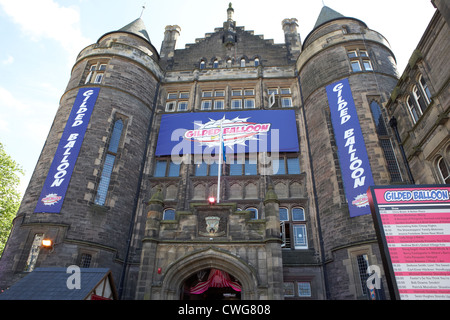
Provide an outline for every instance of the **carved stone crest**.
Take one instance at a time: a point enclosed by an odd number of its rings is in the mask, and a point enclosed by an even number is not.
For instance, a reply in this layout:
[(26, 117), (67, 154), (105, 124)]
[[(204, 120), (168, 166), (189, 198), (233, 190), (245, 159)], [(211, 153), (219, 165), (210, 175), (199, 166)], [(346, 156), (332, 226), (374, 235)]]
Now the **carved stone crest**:
[(220, 217), (214, 216), (207, 216), (209, 217), (205, 217), (206, 227), (206, 233), (204, 232), (199, 232), (200, 235), (205, 236), (219, 236), (225, 234), (225, 232), (219, 232), (220, 222)]

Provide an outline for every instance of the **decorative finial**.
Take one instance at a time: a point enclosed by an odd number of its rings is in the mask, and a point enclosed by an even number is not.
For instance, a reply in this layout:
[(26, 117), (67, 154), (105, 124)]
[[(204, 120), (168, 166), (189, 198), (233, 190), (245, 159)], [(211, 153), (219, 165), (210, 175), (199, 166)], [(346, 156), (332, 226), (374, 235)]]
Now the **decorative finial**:
[(145, 2), (143, 6), (142, 5), (142, 10), (140, 15), (140, 19), (141, 18), (146, 7), (145, 6)]

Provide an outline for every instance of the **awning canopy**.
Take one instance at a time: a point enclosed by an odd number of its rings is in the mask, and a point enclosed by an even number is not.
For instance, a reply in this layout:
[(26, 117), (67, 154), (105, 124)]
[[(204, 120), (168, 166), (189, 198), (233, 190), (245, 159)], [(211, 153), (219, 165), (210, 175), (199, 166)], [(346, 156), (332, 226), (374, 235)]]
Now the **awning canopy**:
[(192, 294), (200, 294), (208, 290), (210, 287), (217, 288), (231, 287), (234, 290), (239, 292), (242, 290), (240, 285), (237, 281), (232, 281), (230, 275), (223, 271), (216, 269), (211, 269), (210, 273), (206, 281), (202, 281), (191, 287), (189, 291)]
[[(117, 300), (117, 295), (116, 290), (110, 269), (100, 268), (80, 268), (74, 271), (68, 268), (36, 268), (35, 270), (24, 277), (2, 293), (0, 293), (0, 300), (100, 300), (98, 299)], [(79, 271), (79, 275), (74, 273)]]

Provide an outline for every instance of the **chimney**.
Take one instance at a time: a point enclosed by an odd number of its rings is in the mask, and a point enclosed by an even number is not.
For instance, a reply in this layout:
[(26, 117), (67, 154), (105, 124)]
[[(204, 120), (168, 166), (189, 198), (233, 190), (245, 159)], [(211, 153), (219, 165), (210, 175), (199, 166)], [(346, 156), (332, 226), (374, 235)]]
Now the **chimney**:
[(169, 26), (171, 25), (167, 26), (166, 26), (165, 30), (164, 39), (161, 46), (160, 54), (160, 58), (163, 59), (169, 59), (173, 57), (177, 40), (180, 33), (181, 29), (178, 25)]
[(285, 36), (285, 42), (288, 49), (288, 53), (295, 59), (297, 58), (301, 51), (301, 46), (302, 46), (301, 42), (300, 35), (297, 31), (298, 23), (297, 25), (298, 20), (296, 18), (293, 18), (289, 19), (284, 19), (282, 22), (282, 26)]

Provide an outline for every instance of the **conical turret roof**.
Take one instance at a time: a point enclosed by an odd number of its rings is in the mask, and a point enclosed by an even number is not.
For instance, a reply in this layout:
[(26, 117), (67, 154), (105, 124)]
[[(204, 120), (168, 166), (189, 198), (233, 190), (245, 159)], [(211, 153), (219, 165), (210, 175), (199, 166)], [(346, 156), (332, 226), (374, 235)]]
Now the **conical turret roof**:
[(142, 19), (138, 18), (132, 22), (117, 31), (123, 31), (135, 34), (143, 38), (151, 43), (150, 38), (146, 30), (145, 25)]
[(340, 18), (345, 18), (345, 16), (344, 16), (338, 12), (324, 5), (321, 11), (314, 27), (314, 29), (323, 24), (330, 21)]

